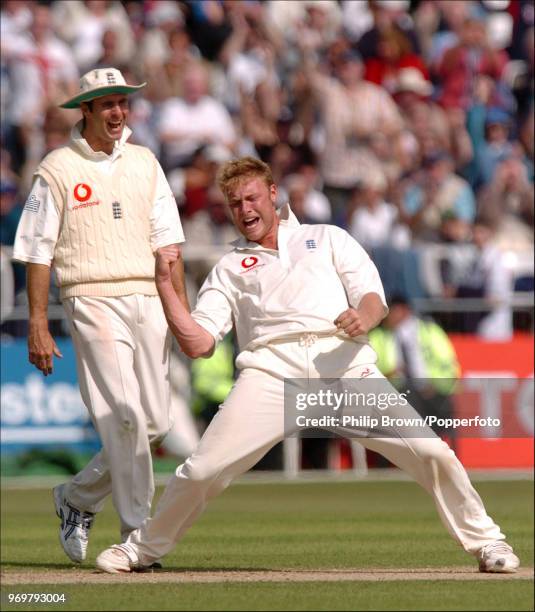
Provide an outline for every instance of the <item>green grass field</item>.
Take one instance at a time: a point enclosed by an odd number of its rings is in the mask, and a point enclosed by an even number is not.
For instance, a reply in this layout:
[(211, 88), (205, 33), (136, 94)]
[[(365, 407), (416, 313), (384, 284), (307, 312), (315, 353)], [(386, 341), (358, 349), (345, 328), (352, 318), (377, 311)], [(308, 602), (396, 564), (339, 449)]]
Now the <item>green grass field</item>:
[[(451, 567), (475, 565), (475, 560), (463, 552), (450, 538), (440, 522), (430, 498), (414, 484), (407, 482), (363, 482), (352, 483), (236, 484), (211, 503), (205, 514), (165, 561), (165, 572), (239, 570), (300, 569), (304, 570)], [(178, 583), (122, 582), (120, 577), (111, 584), (92, 584), (95, 557), (102, 549), (118, 540), (118, 523), (110, 502), (94, 523), (87, 563), (79, 570), (72, 570), (74, 584), (54, 584), (54, 573), (72, 568), (57, 542), (57, 523), (49, 490), (4, 490), (2, 495), (1, 556), (3, 575), (27, 573), (27, 581), (11, 586), (2, 581), (2, 610), (56, 609), (61, 610), (349, 610), (533, 610), (533, 581), (500, 576), (490, 580), (449, 580), (326, 582), (252, 582)], [(476, 486), (488, 510), (508, 536), (524, 566), (533, 567), (533, 482), (527, 481), (477, 482)], [(55, 604), (8, 604), (9, 593), (65, 593), (67, 602)], [(50, 584), (35, 584), (32, 578), (45, 572), (50, 572)]]

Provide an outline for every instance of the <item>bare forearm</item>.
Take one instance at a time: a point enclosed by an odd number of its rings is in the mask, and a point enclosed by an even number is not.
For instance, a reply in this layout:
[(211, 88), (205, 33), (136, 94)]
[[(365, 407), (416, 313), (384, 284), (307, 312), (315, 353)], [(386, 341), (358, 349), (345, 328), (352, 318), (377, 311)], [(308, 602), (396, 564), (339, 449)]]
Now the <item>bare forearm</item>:
[(50, 280), (50, 267), (40, 264), (27, 264), (27, 288), (29, 303), (29, 315), (28, 350), (29, 361), (37, 367), (46, 376), (53, 373), (53, 356), (62, 357), (61, 353), (49, 332), (47, 311), (48, 307), (48, 296)]
[(186, 310), (189, 312), (191, 311), (187, 295), (185, 281), (185, 276), (184, 267), (182, 259), (179, 259), (173, 268), (171, 275), (171, 281), (176, 294), (178, 298)]
[(367, 293), (362, 298), (356, 310), (360, 315), (369, 331), (377, 326), (384, 319), (388, 312), (377, 293)]
[(209, 355), (212, 351), (214, 347), (214, 339), (208, 332), (193, 319), (188, 309), (178, 296), (173, 285), (171, 278), (165, 279), (159, 279), (157, 276), (156, 281), (157, 287), (168, 324), (172, 332), (185, 354), (192, 358), (196, 358)]
[(50, 280), (50, 269), (48, 265), (28, 263), (26, 271), (27, 273), (27, 289), (29, 305), (30, 324), (35, 323), (47, 323), (48, 319), (47, 313), (48, 305), (48, 299)]

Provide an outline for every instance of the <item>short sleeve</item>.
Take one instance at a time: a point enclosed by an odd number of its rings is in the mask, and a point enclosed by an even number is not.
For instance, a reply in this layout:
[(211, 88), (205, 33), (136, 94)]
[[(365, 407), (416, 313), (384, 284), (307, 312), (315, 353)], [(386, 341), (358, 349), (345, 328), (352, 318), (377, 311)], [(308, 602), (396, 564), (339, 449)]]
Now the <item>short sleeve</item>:
[(60, 226), (60, 217), (50, 189), (44, 178), (40, 176), (36, 176), (29, 195), (26, 201), (16, 234), (13, 253), (13, 260), (25, 263), (36, 263), (51, 266), (54, 257), (55, 247), (58, 239)]
[(363, 248), (346, 231), (334, 226), (329, 226), (334, 265), (343, 284), (351, 306), (357, 308), (363, 297), (369, 293), (374, 293), (379, 296), (385, 308), (387, 307), (383, 286), (377, 268)]
[(155, 196), (151, 216), (151, 234), (150, 238), (152, 251), (156, 251), (159, 248), (172, 244), (184, 242), (184, 236), (177, 205), (173, 194), (160, 164), (156, 161), (157, 167), (157, 172)]
[(203, 284), (199, 292), (196, 306), (192, 314), (193, 319), (214, 337), (216, 342), (220, 342), (231, 329), (233, 325), (232, 312), (231, 306), (225, 290), (224, 284), (221, 280), (217, 265), (211, 272)]

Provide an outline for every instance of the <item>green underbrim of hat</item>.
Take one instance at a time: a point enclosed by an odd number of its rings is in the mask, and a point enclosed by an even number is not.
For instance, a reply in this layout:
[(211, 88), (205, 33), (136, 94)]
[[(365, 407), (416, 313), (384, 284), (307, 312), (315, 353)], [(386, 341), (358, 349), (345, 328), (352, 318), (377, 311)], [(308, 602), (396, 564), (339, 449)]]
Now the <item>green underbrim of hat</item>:
[(108, 95), (115, 94), (130, 94), (140, 89), (146, 85), (146, 83), (137, 86), (119, 85), (98, 88), (91, 91), (80, 94), (68, 100), (59, 106), (62, 108), (71, 109), (78, 108), (82, 102), (85, 102)]

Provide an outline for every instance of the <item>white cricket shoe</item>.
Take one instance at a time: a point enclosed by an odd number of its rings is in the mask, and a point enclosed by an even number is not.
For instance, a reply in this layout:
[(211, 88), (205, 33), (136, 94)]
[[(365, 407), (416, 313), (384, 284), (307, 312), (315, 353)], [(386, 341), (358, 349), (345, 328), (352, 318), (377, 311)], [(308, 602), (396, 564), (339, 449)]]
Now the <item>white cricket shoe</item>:
[(519, 558), (515, 555), (511, 546), (504, 541), (499, 540), (485, 546), (478, 551), (477, 556), (479, 563), (479, 572), (506, 573), (515, 573), (520, 564)]
[(133, 571), (143, 570), (143, 566), (140, 565), (139, 560), (135, 552), (130, 549), (127, 545), (123, 544), (114, 545), (100, 553), (96, 559), (96, 565), (98, 569), (105, 572), (114, 574), (119, 573), (127, 573)]
[(87, 551), (89, 532), (95, 516), (93, 513), (85, 512), (78, 509), (73, 506), (65, 500), (64, 491), (65, 485), (63, 484), (53, 488), (53, 494), (56, 512), (57, 516), (61, 519), (61, 523), (59, 533), (59, 538), (64, 551), (71, 560), (76, 563), (80, 563), (85, 560)]

